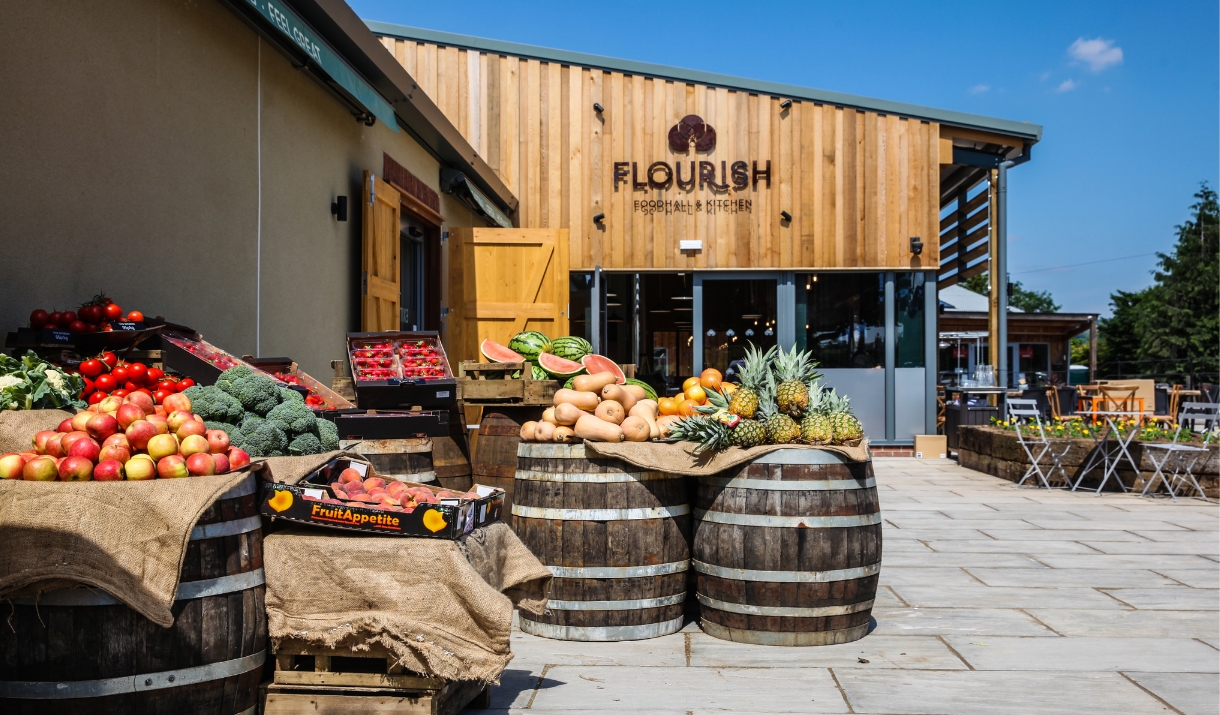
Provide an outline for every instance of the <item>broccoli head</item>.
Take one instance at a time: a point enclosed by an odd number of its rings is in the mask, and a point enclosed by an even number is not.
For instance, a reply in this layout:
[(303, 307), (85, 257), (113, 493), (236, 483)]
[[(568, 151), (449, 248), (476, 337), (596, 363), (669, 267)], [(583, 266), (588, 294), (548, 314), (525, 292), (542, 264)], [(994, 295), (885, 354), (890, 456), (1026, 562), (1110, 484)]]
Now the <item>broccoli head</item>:
[(229, 423), (209, 420), (205, 420), (204, 423), (207, 430), (220, 430), (230, 435), (230, 441), (233, 434), (241, 429), (235, 425)]
[(317, 454), (323, 451), (321, 441), (317, 435), (310, 433), (303, 433), (292, 439), (288, 446), (288, 453), (295, 456), (300, 455)]
[(248, 433), (253, 431), (258, 426), (265, 422), (265, 419), (253, 413), (247, 413), (241, 421), (239, 426), (242, 431)]
[[(264, 416), (280, 402), (279, 388), (271, 378), (251, 373), (231, 380), (218, 380), (217, 386), (238, 400), (246, 411), (253, 412), (259, 415)], [(239, 368), (232, 368), (222, 373), (222, 378), (229, 373)]]
[(327, 452), (334, 451), (339, 449), (339, 437), (336, 424), (326, 419), (317, 419), (318, 434), (320, 439), (322, 452)]
[(283, 431), (273, 423), (265, 421), (250, 431), (242, 430), (241, 447), (252, 457), (285, 456), (288, 443), (287, 437)]
[(281, 402), (296, 401), (304, 403), (304, 398), (300, 393), (295, 390), (280, 387)]
[(238, 365), (223, 371), (216, 381), (215, 386), (231, 394), (230, 387), (234, 381), (256, 374), (251, 368), (245, 365)]
[(245, 412), (241, 404), (237, 399), (220, 389), (213, 386), (192, 386), (182, 393), (190, 399), (193, 412), (201, 417), (206, 421), (216, 421), (236, 424), (243, 419)]
[(317, 434), (316, 424), (317, 420), (312, 410), (303, 401), (289, 400), (274, 407), (266, 416), (267, 421), (274, 423), (286, 433), (293, 436), (305, 433)]

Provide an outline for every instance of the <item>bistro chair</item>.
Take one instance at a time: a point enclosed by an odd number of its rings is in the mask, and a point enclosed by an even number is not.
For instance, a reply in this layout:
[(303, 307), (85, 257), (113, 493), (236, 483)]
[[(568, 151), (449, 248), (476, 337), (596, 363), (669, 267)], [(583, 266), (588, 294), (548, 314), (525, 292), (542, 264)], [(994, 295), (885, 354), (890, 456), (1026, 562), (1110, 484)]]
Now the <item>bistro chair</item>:
[[(1049, 490), (1053, 488), (1048, 480), (1048, 475), (1052, 480), (1056, 469), (1061, 475), (1065, 486), (1070, 483), (1061, 461), (1071, 446), (1071, 442), (1064, 439), (1062, 451), (1056, 451), (1056, 444), (1047, 438), (1036, 401), (1031, 399), (1008, 399), (1006, 405), (1009, 419), (1013, 421), (1018, 440), (1030, 461), (1030, 466), (1015, 487), (1020, 487), (1031, 476), (1036, 474), (1044, 487)], [(1037, 437), (1036, 441), (1031, 428), (1028, 440), (1021, 429), (1023, 423), (1028, 427), (1031, 422), (1037, 427)], [(1050, 462), (1045, 471), (1042, 462), (1044, 458), (1049, 458)]]
[[(1170, 443), (1146, 443), (1143, 448), (1150, 450), (1149, 455), (1155, 471), (1153, 476), (1144, 487), (1140, 497), (1146, 496), (1159, 480), (1163, 482), (1171, 498), (1176, 501), (1177, 487), (1189, 485), (1204, 501), (1210, 501), (1194, 475), (1193, 470), (1200, 460), (1206, 458), (1211, 440), (1216, 431), (1217, 421), (1220, 417), (1220, 405), (1212, 403), (1188, 402), (1182, 405), (1173, 439)], [(1195, 432), (1195, 422), (1203, 422), (1204, 438), (1201, 447), (1190, 444), (1179, 444), (1185, 429), (1185, 439), (1191, 440)], [(1163, 470), (1171, 457), (1176, 457), (1172, 474), (1167, 478)], [(1157, 453), (1162, 457), (1157, 461)]]
[(943, 385), (937, 385), (937, 395), (936, 399), (937, 403), (937, 434), (945, 434), (946, 410), (946, 392)]
[(1157, 424), (1162, 425), (1168, 428), (1178, 423), (1175, 419), (1178, 414), (1179, 406), (1181, 402), (1182, 392), (1182, 384), (1174, 384), (1170, 389), (1168, 396), (1168, 403), (1165, 415), (1158, 415), (1153, 418)]
[(1118, 385), (1112, 386), (1101, 385), (1099, 389), (1099, 395), (1093, 399), (1095, 412), (1099, 403), (1102, 411), (1125, 412), (1139, 412), (1135, 409), (1137, 388), (1133, 386)]
[(1046, 390), (1050, 415), (1052, 419), (1058, 420), (1062, 419), (1058, 390), (1056, 386), (1052, 386)]

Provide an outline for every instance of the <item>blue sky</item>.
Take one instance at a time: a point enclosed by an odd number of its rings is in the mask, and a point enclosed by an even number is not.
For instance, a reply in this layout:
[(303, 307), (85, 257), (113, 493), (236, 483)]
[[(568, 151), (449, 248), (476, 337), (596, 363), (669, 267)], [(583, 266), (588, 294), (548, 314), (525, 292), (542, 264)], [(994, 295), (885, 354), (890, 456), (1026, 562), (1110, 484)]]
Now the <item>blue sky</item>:
[[(1155, 256), (1142, 254), (1168, 250), (1200, 180), (1217, 186), (1220, 121), (1220, 77), (1218, 69), (1220, 19), (1216, 2), (937, 3), (693, 2), (497, 2), (411, 3), (382, 0), (348, 0), (362, 18), (820, 88), (1042, 124), (1045, 138), (1035, 147), (1032, 161), (1010, 172), (1010, 272), (1029, 289), (1049, 290), (1066, 311), (1108, 313), (1108, 294), (1117, 289), (1134, 290), (1149, 284)], [(1084, 265), (1077, 264), (1129, 256), (1137, 258)]]

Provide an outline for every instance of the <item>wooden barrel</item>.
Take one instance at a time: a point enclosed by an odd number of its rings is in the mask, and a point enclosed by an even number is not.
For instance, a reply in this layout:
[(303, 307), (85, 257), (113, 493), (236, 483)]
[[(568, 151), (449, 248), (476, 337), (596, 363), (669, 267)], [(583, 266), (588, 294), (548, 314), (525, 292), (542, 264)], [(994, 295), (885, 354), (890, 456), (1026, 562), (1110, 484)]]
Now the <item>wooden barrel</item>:
[(562, 640), (595, 641), (637, 640), (669, 634), (681, 630), (686, 596), (691, 521), (688, 490), (683, 476), (641, 470), (620, 461), (587, 456), (584, 445), (521, 443), (519, 449), (514, 510), (517, 533), (525, 544), (554, 573), (547, 613), (539, 617), (520, 611), (520, 627), (524, 632)]
[(91, 713), (172, 713), (176, 715), (253, 715), (257, 710), (258, 689), (266, 659), (267, 637), (257, 479), (252, 475), (206, 510), (192, 533), (184, 558), (172, 626), (164, 629), (100, 590), (76, 588), (44, 592), (38, 599), (14, 598), (11, 615), (6, 603), (0, 632), (0, 710), (6, 714)]
[(696, 595), (700, 605), (702, 629), (708, 634), (731, 641), (771, 645), (820, 645), (856, 641), (868, 632), (881, 564), (882, 530), (877, 492), (871, 462), (851, 463), (831, 452), (811, 449), (785, 449), (771, 452), (748, 464), (698, 481), (692, 566), (697, 575)]
[(505, 490), (504, 516), (509, 526), (514, 526), (511, 508), (514, 498), (514, 479), (517, 468), (517, 448), (521, 442), (519, 435), (521, 425), (528, 421), (540, 419), (544, 408), (527, 406), (505, 406), (484, 409), (477, 436), (472, 464), (473, 482)]
[(431, 440), (422, 438), (404, 438), (400, 439), (366, 440), (340, 443), (342, 448), (355, 452), (366, 458), (379, 475), (419, 483), (435, 483), (437, 479), (433, 459), (433, 445)]
[(456, 437), (452, 436), (434, 437), (432, 441), (433, 447), (433, 469), (441, 486), (447, 489), (465, 491), (471, 487), (472, 481), (471, 463), (467, 454), (458, 442), (460, 438), (464, 445), (465, 437), (464, 432)]

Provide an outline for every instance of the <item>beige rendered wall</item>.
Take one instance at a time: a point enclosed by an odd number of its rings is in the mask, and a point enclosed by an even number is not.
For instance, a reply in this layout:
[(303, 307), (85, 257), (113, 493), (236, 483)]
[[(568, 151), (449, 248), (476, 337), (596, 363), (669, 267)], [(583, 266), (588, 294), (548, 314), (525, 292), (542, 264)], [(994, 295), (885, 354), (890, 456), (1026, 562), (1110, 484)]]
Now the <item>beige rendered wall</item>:
[[(24, 325), (35, 307), (68, 309), (102, 289), (122, 305), (195, 327), (210, 341), (236, 354), (287, 355), (324, 381), (329, 377), (329, 360), (343, 357), (343, 334), (359, 329), (360, 197), (362, 171), (381, 172), (384, 151), (435, 189), (439, 164), (408, 136), (378, 124), (369, 128), (216, 0), (123, 0), (109, 3), (73, 2), (18, 4), (6, 9), (0, 36), (0, 331)], [(470, 214), (443, 194), (441, 212), (453, 226), (471, 225)], [(336, 195), (350, 196), (350, 221), (335, 222), (329, 206)]]

